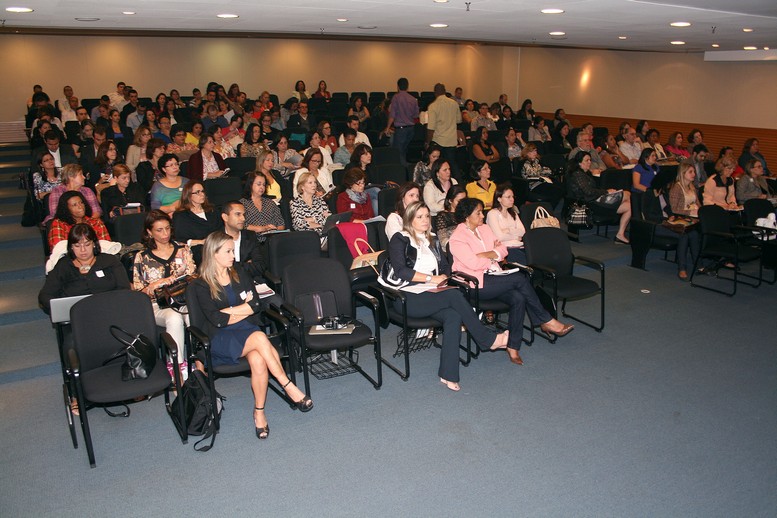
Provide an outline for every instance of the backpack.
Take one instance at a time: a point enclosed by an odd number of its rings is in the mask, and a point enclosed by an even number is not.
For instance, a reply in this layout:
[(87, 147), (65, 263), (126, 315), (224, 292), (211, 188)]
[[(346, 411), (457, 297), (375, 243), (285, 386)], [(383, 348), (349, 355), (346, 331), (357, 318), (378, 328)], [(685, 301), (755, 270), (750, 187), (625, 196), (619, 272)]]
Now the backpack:
[[(210, 386), (206, 375), (200, 371), (195, 369), (191, 373), (181, 389), (180, 393), (173, 402), (173, 408), (177, 409), (177, 405), (183, 405), (184, 423), (178, 423), (179, 415), (175, 410), (171, 415), (181, 429), (186, 429), (189, 436), (205, 436), (193, 445), (195, 450), (205, 452), (212, 448), (219, 429), (220, 416), (223, 409), (223, 402), (226, 398), (216, 392), (215, 397), (216, 408), (214, 412)], [(210, 444), (198, 449), (197, 445), (210, 438)]]

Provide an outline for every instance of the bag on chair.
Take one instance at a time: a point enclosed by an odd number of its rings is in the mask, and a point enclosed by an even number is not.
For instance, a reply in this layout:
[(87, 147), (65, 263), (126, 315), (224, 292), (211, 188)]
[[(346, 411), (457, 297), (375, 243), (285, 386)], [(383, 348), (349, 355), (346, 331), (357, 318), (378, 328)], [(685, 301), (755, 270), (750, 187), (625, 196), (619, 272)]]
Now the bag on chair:
[[(139, 379), (146, 379), (154, 368), (157, 358), (157, 349), (149, 339), (142, 334), (134, 335), (115, 325), (111, 325), (109, 329), (112, 336), (122, 343), (123, 347), (118, 350), (115, 354), (103, 362), (104, 365), (118, 358), (124, 357), (125, 361), (122, 367), (122, 381), (128, 381)], [(117, 332), (131, 338), (131, 342), (124, 338), (117, 335)]]
[[(219, 429), (220, 416), (223, 409), (223, 402), (225, 398), (216, 392), (215, 396), (216, 408), (213, 408), (210, 385), (205, 374), (195, 368), (182, 386), (181, 392), (173, 402), (173, 411), (171, 415), (181, 429), (186, 429), (189, 436), (205, 436), (194, 444), (195, 451), (205, 452), (212, 448)], [(178, 423), (177, 405), (183, 405), (184, 423)], [(210, 444), (198, 449), (197, 445), (210, 438)]]
[(587, 205), (574, 203), (571, 207), (569, 215), (567, 219), (567, 225), (579, 227), (592, 228), (592, 217), (590, 208)]
[(538, 228), (550, 227), (555, 228), (560, 228), (560, 224), (557, 218), (549, 213), (545, 208), (541, 206), (537, 206), (536, 210), (535, 208), (534, 218), (531, 224), (531, 229)]
[[(370, 266), (376, 267), (378, 263), (378, 258), (381, 252), (380, 251), (376, 252), (366, 240), (358, 237), (354, 242), (354, 248), (358, 251), (359, 255), (355, 257), (350, 268), (352, 270), (359, 268)], [(367, 249), (367, 253), (363, 251)]]

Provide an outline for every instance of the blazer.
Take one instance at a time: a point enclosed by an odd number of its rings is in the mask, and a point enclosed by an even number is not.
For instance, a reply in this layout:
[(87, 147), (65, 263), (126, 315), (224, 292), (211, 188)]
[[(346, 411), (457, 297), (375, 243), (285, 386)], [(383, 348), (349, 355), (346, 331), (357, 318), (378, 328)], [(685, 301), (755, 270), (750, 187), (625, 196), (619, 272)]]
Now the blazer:
[[(409, 236), (404, 232), (398, 232), (394, 234), (389, 243), (388, 250), (388, 256), (393, 272), (393, 276), (407, 283), (414, 283), (413, 279), (415, 272), (415, 265), (417, 258), (417, 248), (412, 244)], [(446, 257), (441, 248), (439, 241), (433, 234), (430, 249), (437, 259), (439, 274), (450, 275), (451, 269)], [(389, 283), (390, 287), (395, 284)]]
[[(200, 150), (190, 156), (188, 161), (187, 176), (191, 180), (203, 181), (203, 174), (204, 164), (201, 150)], [(226, 164), (222, 156), (214, 151), (213, 155), (220, 170), (224, 170), (226, 168)]]
[[(200, 309), (205, 316), (207, 329), (202, 330), (209, 336), (213, 336), (218, 329), (227, 327), (230, 315), (220, 311), (230, 306), (225, 295), (217, 299), (212, 298), (208, 284), (201, 278), (196, 278), (191, 285), (200, 304)], [(235, 266), (239, 279), (238, 283), (232, 280), (231, 284), (236, 293), (253, 292), (253, 298), (249, 303), (255, 313), (261, 310), (262, 304), (255, 290), (251, 277), (241, 267)], [(256, 325), (263, 325), (260, 316), (254, 314), (245, 319)]]
[(465, 223), (460, 223), (452, 233), (449, 243), (450, 251), (454, 259), (453, 264), (453, 269), (468, 274), (477, 278), (479, 283), (479, 287), (483, 288), (483, 280), (485, 272), (493, 266), (493, 260), (477, 256), (477, 254), (486, 251), (496, 251), (499, 260), (504, 259), (508, 253), (507, 247), (502, 244), (495, 246), (495, 237), (489, 226), (484, 224), (478, 227), (477, 231), (480, 235), (480, 240), (467, 228)]
[(240, 243), (239, 257), (236, 257), (236, 262), (240, 264), (247, 274), (252, 277), (255, 282), (262, 283), (265, 281), (263, 274), (267, 264), (267, 260), (262, 251), (256, 233), (248, 230), (241, 230), (240, 233), (241, 238)]
[(203, 219), (189, 210), (175, 211), (172, 219), (176, 242), (185, 242), (190, 239), (200, 240), (205, 238), (212, 232), (223, 228), (223, 222), (216, 211), (205, 212), (206, 219)]

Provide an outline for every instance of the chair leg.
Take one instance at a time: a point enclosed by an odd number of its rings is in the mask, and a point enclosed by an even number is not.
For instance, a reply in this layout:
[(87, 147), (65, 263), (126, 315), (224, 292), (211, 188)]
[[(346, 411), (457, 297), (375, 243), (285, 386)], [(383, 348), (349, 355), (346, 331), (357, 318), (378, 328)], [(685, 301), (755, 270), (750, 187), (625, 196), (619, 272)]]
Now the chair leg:
[(74, 379), (73, 385), (75, 386), (79, 410), (79, 417), (81, 425), (90, 465), (91, 469), (96, 467), (96, 463), (91, 436), (87, 415), (87, 410), (79, 378), (80, 374), (77, 372), (73, 374)]
[(75, 421), (74, 416), (71, 405), (72, 403), (71, 397), (66, 383), (63, 383), (63, 396), (66, 413), (66, 417), (68, 422), (68, 425), (74, 449), (78, 449), (78, 444), (76, 432), (75, 427)]
[(407, 381), (410, 375), (409, 348), (409, 330), (406, 325), (403, 325), (401, 333), (402, 333), (402, 344), (404, 359), (404, 371), (403, 371), (381, 355), (379, 356), (379, 360), (397, 374), (403, 381)]
[(567, 299), (563, 299), (561, 308), (561, 312), (564, 316), (576, 321), (593, 329), (598, 332), (601, 332), (604, 328), (605, 322), (604, 299), (604, 295), (603, 291), (600, 291), (600, 323), (598, 327), (597, 326), (568, 313), (567, 313), (566, 309)]

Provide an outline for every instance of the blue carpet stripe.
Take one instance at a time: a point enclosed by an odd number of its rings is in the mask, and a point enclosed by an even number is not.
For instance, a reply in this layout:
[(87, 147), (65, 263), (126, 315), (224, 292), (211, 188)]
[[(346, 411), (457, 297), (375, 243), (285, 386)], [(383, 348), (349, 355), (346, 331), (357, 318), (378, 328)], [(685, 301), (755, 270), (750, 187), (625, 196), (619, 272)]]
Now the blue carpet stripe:
[(11, 281), (27, 279), (43, 279), (45, 276), (44, 268), (40, 266), (31, 267), (22, 269), (0, 272), (0, 282), (5, 281)]
[(39, 309), (31, 309), (27, 310), (0, 314), (0, 326), (16, 324), (30, 322), (40, 320), (48, 320), (49, 317)]
[(34, 379), (59, 374), (61, 370), (60, 364), (57, 362), (52, 363), (1, 373), (0, 374), (0, 385)]
[(25, 200), (25, 196), (9, 196), (11, 197), (6, 197), (0, 198), (0, 204), (2, 204), (23, 203)]
[(4, 241), (0, 241), (0, 249), (9, 249), (27, 247), (38, 245), (42, 246), (42, 240), (39, 238), (28, 238), (30, 239), (25, 239)]
[(17, 225), (21, 223), (21, 214), (16, 215), (0, 216), (0, 225), (14, 224), (18, 224)]

